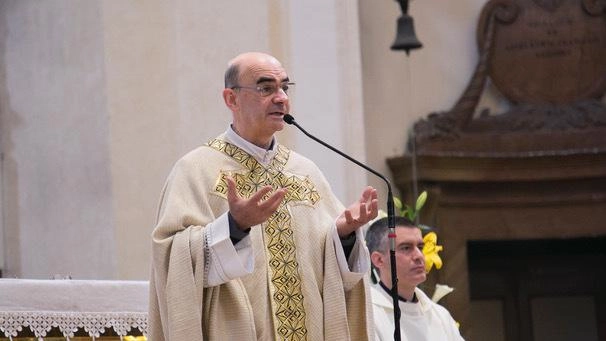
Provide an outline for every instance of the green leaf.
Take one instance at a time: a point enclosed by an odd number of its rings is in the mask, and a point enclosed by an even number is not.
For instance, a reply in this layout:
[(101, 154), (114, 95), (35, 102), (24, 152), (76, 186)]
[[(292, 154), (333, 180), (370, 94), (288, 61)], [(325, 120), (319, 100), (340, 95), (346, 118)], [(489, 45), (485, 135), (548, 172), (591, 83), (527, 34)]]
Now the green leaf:
[(414, 221), (416, 214), (415, 210), (411, 207), (407, 205), (406, 206), (406, 210), (404, 211), (403, 216), (408, 218), (409, 220)]

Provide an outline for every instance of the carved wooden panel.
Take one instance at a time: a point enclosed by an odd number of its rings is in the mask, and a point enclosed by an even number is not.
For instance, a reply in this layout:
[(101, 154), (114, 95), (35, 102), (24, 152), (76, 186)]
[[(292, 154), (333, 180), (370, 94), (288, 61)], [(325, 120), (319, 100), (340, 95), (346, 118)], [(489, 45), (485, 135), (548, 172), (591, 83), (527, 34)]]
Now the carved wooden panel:
[[(432, 226), (437, 230), (443, 250), (444, 267), (436, 273), (438, 277), (435, 281), (455, 287), (455, 292), (447, 296), (444, 303), (461, 325), (462, 332), (468, 341), (474, 324), (470, 314), (471, 289), (468, 250), (469, 243), (475, 241), (491, 241), (540, 240), (606, 236), (606, 152), (590, 154), (511, 157), (417, 156), (414, 163), (417, 168), (413, 179), (412, 156), (397, 157), (387, 160), (397, 187), (407, 202), (413, 202), (415, 183), (419, 191), (427, 190), (429, 194), (427, 204), (422, 213), (421, 222)], [(606, 337), (606, 300), (602, 300), (597, 307), (597, 317), (600, 328), (600, 340)], [(507, 340), (532, 340), (514, 337)]]

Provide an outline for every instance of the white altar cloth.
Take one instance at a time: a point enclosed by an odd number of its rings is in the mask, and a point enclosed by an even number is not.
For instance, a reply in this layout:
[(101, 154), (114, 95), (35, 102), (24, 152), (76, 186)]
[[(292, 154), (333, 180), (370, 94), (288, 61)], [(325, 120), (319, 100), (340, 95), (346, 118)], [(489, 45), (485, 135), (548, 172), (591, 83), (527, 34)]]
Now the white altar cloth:
[(149, 286), (148, 281), (113, 281), (91, 280), (46, 280), (0, 279), (0, 332), (10, 339), (17, 336), (24, 327), (29, 327), (39, 339), (45, 337), (52, 327), (57, 327), (68, 340), (79, 329), (83, 329), (92, 337), (98, 337), (108, 329), (112, 329), (121, 337), (127, 335), (131, 329), (139, 329), (143, 335), (147, 335), (147, 314)]

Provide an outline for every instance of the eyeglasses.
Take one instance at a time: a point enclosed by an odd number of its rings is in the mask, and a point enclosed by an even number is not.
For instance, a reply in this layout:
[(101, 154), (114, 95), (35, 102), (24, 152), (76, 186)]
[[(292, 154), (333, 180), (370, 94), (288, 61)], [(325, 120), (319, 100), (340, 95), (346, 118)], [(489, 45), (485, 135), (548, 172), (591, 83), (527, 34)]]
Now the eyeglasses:
[(295, 84), (294, 82), (286, 82), (279, 85), (270, 83), (253, 86), (234, 86), (230, 89), (244, 89), (255, 90), (263, 97), (267, 97), (276, 93), (281, 89), (287, 96), (289, 91)]

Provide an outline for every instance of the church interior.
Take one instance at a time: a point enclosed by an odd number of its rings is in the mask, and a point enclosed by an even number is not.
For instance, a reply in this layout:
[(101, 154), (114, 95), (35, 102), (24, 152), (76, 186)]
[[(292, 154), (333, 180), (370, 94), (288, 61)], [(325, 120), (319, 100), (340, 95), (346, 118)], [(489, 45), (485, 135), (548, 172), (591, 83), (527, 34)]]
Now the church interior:
[[(430, 293), (438, 283), (455, 289), (438, 302), (449, 310), (466, 340), (517, 341), (606, 340), (606, 143), (606, 0), (569, 0), (343, 1), (335, 0), (282, 1), (278, 0), (240, 1), (176, 0), (76, 2), (72, 1), (1, 0), (0, 15), (0, 340), (145, 340), (152, 234), (162, 187), (176, 159), (225, 130), (231, 119), (221, 97), (226, 62), (242, 51), (266, 51), (281, 60), (295, 85), (291, 113), (306, 129), (383, 174), (404, 203), (412, 203), (423, 190), (429, 195), (418, 220), (436, 230), (444, 267), (432, 271), (422, 289)], [(378, 189), (380, 209), (386, 211), (387, 189), (383, 180), (338, 156), (289, 127), (278, 133), (279, 141), (315, 161), (342, 202), (353, 201), (367, 184)], [(104, 321), (74, 327), (72, 319), (98, 318), (103, 315)]]

